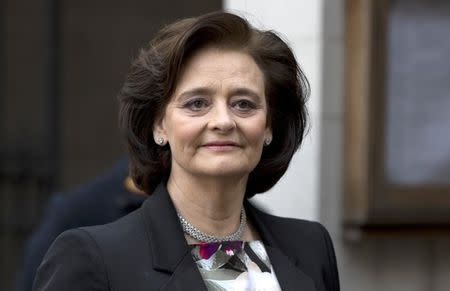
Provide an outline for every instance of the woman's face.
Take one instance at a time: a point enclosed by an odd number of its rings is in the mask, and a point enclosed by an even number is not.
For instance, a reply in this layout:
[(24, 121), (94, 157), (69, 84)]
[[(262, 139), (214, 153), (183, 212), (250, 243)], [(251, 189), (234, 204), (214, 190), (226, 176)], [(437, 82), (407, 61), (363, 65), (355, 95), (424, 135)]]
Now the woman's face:
[(187, 63), (163, 117), (154, 127), (154, 139), (161, 137), (168, 141), (172, 156), (172, 173), (185, 174), (199, 176), (246, 176), (256, 167), (260, 159), (265, 138), (271, 138), (271, 131), (267, 123), (267, 114), (268, 110), (265, 95), (263, 74), (253, 59), (248, 55), (239, 51), (208, 48), (200, 51), (191, 57)]

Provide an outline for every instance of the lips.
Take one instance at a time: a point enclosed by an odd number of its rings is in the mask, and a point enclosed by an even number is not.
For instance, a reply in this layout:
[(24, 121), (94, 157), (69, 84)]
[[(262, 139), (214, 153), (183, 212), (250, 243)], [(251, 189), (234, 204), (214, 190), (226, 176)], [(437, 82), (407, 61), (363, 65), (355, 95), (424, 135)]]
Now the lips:
[(234, 142), (230, 141), (217, 141), (215, 142), (209, 142), (204, 144), (203, 146), (219, 146), (217, 147), (224, 146), (238, 146), (238, 144)]
[(203, 147), (204, 147), (210, 150), (217, 151), (228, 151), (233, 150), (239, 147), (240, 146), (236, 143), (232, 141), (215, 141), (213, 142), (209, 142), (204, 144)]

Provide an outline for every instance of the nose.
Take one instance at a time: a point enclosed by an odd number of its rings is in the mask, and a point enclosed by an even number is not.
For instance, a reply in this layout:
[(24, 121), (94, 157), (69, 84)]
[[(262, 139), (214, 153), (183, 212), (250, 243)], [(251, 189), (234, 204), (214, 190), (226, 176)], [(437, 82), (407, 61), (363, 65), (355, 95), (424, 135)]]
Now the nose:
[(210, 112), (209, 128), (212, 130), (220, 131), (222, 132), (226, 132), (230, 131), (236, 127), (236, 125), (233, 114), (230, 111), (227, 105), (228, 104), (216, 104), (213, 109)]

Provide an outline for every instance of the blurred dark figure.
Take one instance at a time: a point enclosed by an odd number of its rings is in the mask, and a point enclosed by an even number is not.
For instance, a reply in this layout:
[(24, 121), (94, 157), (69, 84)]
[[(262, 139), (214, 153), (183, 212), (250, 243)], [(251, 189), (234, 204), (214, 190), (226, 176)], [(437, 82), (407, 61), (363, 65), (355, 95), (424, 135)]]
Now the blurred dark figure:
[(43, 220), (34, 232), (25, 246), (22, 268), (17, 276), (16, 291), (31, 291), (36, 270), (40, 264), (47, 250), (56, 237), (64, 231), (72, 228), (109, 223), (121, 217), (138, 208), (146, 198), (145, 193), (139, 191), (134, 185), (128, 175), (128, 162), (127, 158), (123, 158), (114, 165), (112, 169), (84, 185), (66, 193), (60, 193), (52, 196), (48, 203), (45, 211)]

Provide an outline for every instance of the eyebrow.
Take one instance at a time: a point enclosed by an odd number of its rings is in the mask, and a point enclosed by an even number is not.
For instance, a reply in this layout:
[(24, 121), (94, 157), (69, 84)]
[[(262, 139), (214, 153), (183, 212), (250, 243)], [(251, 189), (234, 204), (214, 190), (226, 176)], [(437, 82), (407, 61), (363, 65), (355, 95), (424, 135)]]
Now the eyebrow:
[[(198, 95), (210, 95), (214, 94), (214, 90), (211, 89), (207, 87), (199, 87), (189, 90), (185, 91), (178, 96), (177, 99), (187, 98)], [(239, 95), (241, 96), (243, 95), (258, 99), (262, 99), (262, 98), (259, 94), (252, 90), (248, 88), (243, 87), (239, 87), (231, 90), (230, 95), (233, 96)]]
[(207, 87), (200, 87), (185, 91), (178, 96), (177, 99), (187, 98), (198, 95), (211, 95), (213, 92), (213, 90)]
[(231, 96), (237, 96), (235, 95), (243, 96), (241, 95), (248, 96), (260, 100), (263, 98), (258, 93), (248, 88), (240, 87), (239, 87), (232, 90), (231, 91)]

